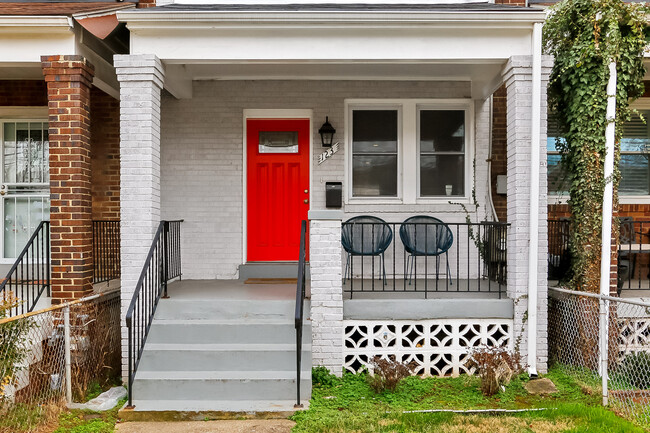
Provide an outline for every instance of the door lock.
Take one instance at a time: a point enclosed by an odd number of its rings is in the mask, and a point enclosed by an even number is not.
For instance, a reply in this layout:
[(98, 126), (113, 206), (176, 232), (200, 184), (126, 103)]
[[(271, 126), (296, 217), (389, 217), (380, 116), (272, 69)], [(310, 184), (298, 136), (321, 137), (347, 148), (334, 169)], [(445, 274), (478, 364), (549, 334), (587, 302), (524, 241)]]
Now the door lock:
[(308, 189), (305, 189), (304, 192), (306, 194), (308, 194)]

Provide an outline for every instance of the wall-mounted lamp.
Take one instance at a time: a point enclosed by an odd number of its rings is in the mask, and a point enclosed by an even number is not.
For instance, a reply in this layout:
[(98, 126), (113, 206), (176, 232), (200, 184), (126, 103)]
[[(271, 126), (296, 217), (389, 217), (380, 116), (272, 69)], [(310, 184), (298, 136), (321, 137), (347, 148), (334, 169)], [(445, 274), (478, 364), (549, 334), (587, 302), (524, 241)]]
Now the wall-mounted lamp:
[(333, 142), (333, 138), (336, 131), (333, 127), (329, 122), (326, 115), (326, 121), (321, 127), (318, 131), (321, 137), (322, 147), (331, 147)]

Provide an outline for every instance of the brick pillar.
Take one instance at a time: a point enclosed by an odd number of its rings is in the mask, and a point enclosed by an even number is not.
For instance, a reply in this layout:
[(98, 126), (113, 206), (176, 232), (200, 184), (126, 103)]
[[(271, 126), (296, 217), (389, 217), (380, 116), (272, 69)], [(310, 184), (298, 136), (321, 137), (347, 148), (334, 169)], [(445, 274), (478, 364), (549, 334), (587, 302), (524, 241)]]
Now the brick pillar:
[(342, 285), (341, 234), (341, 225), (342, 211), (310, 211), (310, 250), (311, 298), (312, 358), (313, 366), (324, 366), (337, 376), (341, 376), (343, 367), (343, 308)]
[(507, 292), (509, 297), (514, 300), (514, 335), (516, 347), (524, 358), (527, 356), (527, 345), (528, 325), (527, 321), (528, 293), (528, 254), (538, 254), (537, 362), (539, 372), (545, 372), (547, 365), (547, 294), (548, 290), (547, 269), (548, 228), (547, 224), (546, 137), (546, 87), (552, 62), (548, 56), (543, 57), (542, 65), (541, 132), (539, 148), (540, 154), (540, 173), (539, 194), (535, 199), (539, 200), (539, 240), (538, 251), (529, 251), (530, 220), (529, 216), (530, 202), (530, 182), (532, 77), (531, 56), (516, 56), (509, 60), (503, 73), (507, 94), (507, 221), (511, 224), (508, 235), (508, 265)]
[(127, 374), (127, 330), (125, 322), (125, 316), (157, 228), (161, 219), (160, 206), (160, 126), (161, 92), (163, 87), (164, 73), (162, 62), (154, 55), (115, 55), (114, 61), (120, 86), (120, 200), (121, 226), (121, 279), (123, 374)]
[(92, 252), (90, 132), (90, 92), (95, 68), (82, 56), (43, 56), (41, 60), (48, 93), (50, 189), (51, 198), (50, 217), (51, 225), (52, 303), (59, 303), (64, 300), (82, 297), (92, 291), (93, 260)]

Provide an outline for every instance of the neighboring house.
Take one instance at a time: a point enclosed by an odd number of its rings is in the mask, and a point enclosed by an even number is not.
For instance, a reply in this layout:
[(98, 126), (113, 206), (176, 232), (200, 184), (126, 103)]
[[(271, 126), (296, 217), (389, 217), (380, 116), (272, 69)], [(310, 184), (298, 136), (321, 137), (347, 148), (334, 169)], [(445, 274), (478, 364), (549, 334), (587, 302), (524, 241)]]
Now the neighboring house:
[[(81, 297), (92, 290), (95, 250), (92, 221), (103, 220), (119, 221), (119, 87), (113, 65), (113, 55), (128, 52), (128, 30), (116, 20), (115, 11), (136, 7), (134, 3), (97, 2), (0, 2), (0, 165), (1, 169), (0, 210), (2, 225), (0, 232), (0, 269), (3, 278), (41, 221), (51, 220), (52, 302)], [(30, 287), (29, 294), (16, 290), (26, 301), (25, 308), (35, 308), (34, 288)], [(15, 280), (44, 280), (43, 276), (20, 273)], [(32, 269), (38, 258), (31, 257)]]
[[(308, 256), (310, 270), (303, 356), (303, 400), (310, 395), (309, 366), (324, 365), (336, 374), (368, 365), (376, 355), (410, 363), (418, 374), (456, 375), (470, 371), (464, 363), (473, 347), (498, 344), (522, 353), (531, 374), (547, 371), (546, 322), (547, 282), (546, 106), (545, 86), (551, 63), (541, 53), (542, 9), (468, 1), (384, 3), (369, 0), (362, 4), (351, 2), (285, 4), (261, 2), (160, 2), (144, 10), (125, 3), (0, 4), (1, 99), (5, 156), (17, 142), (25, 148), (39, 142), (40, 156), (29, 163), (34, 185), (29, 187), (43, 219), (48, 208), (52, 227), (53, 297), (75, 298), (90, 291), (92, 260), (91, 219), (121, 218), (121, 287), (124, 318), (134, 298), (136, 307), (131, 330), (123, 323), (124, 376), (131, 368), (134, 411), (180, 410), (275, 411), (291, 408), (296, 385), (293, 318), (295, 285), (249, 283), (278, 283), (278, 278), (296, 278), (300, 221), (309, 219)], [(162, 220), (181, 220), (180, 250), (183, 281), (169, 283), (170, 298), (157, 301), (158, 267), (169, 256), (152, 244)], [(342, 232), (349, 243), (376, 250), (381, 223), (349, 234), (345, 220), (364, 214), (385, 220), (393, 235), (382, 255), (348, 258), (341, 245)], [(452, 241), (439, 230), (424, 236), (427, 225), (401, 225), (415, 215), (435, 216), (449, 227)], [(407, 251), (410, 227), (415, 249), (446, 243), (444, 254), (414, 257)], [(319, 131), (327, 121), (335, 128), (334, 147), (325, 147)], [(5, 157), (5, 179), (18, 177), (19, 157), (12, 167)], [(48, 144), (51, 206), (47, 204), (46, 140)], [(6, 139), (15, 130), (33, 131), (21, 140)], [(6, 216), (12, 211), (9, 188), (2, 207)], [(119, 177), (116, 155), (119, 130)]]

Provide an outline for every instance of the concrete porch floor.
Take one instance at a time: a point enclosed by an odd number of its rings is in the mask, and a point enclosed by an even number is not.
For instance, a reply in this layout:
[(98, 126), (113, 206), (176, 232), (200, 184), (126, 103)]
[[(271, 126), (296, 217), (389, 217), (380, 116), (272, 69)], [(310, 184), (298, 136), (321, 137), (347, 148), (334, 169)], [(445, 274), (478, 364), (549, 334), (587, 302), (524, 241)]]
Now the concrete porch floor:
[[(381, 319), (406, 320), (445, 318), (513, 318), (513, 301), (505, 296), (505, 286), (500, 300), (497, 292), (469, 292), (460, 290), (467, 287), (465, 280), (465, 285), (459, 285), (459, 291), (438, 292), (429, 292), (426, 300), (423, 292), (403, 292), (390, 290), (370, 292), (355, 292), (352, 300), (349, 293), (343, 292), (343, 301), (344, 319), (360, 319), (377, 320)], [(249, 284), (239, 280), (182, 280), (171, 282), (168, 287), (169, 301), (179, 300), (184, 301), (216, 301), (249, 300), (253, 301), (268, 300), (295, 300), (296, 284), (281, 283), (277, 284)], [(478, 282), (470, 282), (471, 286), (477, 291)], [(309, 298), (309, 283), (307, 283), (307, 298)], [(344, 285), (344, 290), (350, 286)]]

